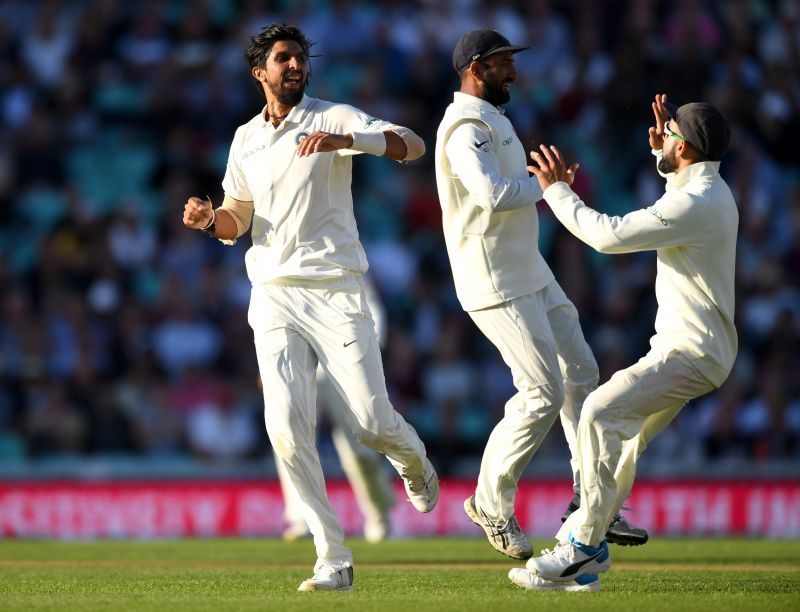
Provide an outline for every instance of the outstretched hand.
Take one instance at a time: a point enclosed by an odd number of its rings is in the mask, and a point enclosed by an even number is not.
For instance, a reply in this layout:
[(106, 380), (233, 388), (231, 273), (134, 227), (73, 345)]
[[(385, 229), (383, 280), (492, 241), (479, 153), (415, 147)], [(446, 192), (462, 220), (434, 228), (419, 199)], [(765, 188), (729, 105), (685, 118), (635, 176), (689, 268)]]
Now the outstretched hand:
[(536, 176), (543, 191), (556, 182), (565, 182), (570, 185), (573, 184), (575, 173), (579, 167), (579, 163), (573, 163), (568, 169), (562, 155), (556, 147), (552, 145), (548, 147), (544, 145), (540, 145), (541, 153), (534, 150), (530, 152), (530, 156), (539, 166), (530, 165), (526, 168)]
[(655, 118), (656, 126), (649, 128), (649, 143), (652, 150), (662, 150), (664, 141), (664, 128), (669, 116), (664, 104), (667, 100), (667, 94), (656, 94), (654, 101), (651, 105)]
[(315, 153), (328, 152), (351, 147), (353, 143), (352, 135), (339, 135), (321, 131), (317, 131), (309, 135), (300, 142), (297, 148), (297, 154), (300, 156), (307, 156)]

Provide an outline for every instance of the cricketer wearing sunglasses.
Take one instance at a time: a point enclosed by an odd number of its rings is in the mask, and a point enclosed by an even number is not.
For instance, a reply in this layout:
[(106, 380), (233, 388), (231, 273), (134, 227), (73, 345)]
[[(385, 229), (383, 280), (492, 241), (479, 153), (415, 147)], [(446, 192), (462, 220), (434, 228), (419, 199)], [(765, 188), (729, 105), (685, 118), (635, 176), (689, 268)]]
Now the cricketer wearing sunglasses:
[(609, 254), (653, 250), (657, 253), (656, 293), (658, 308), (650, 351), (634, 365), (618, 372), (586, 398), (579, 418), (578, 439), (582, 504), (557, 533), (558, 546), (528, 561), (526, 568), (512, 570), (519, 580), (563, 582), (609, 570), (611, 561), (604, 535), (611, 519), (632, 489), (638, 458), (653, 438), (676, 416), (686, 403), (719, 387), (730, 373), (737, 351), (737, 335), (734, 325), (734, 279), (738, 211), (731, 191), (719, 174), (720, 158), (728, 148), (731, 128), (722, 114), (708, 103), (690, 103), (677, 108), (666, 105), (666, 95), (659, 94), (652, 104), (656, 125), (650, 128), (649, 137), (659, 173), (667, 179), (665, 194), (652, 205), (621, 217), (602, 214), (585, 205), (570, 187), (566, 164), (557, 148), (542, 146), (530, 155), (538, 165), (530, 167), (544, 191), (544, 198), (562, 224), (574, 235), (598, 251)]

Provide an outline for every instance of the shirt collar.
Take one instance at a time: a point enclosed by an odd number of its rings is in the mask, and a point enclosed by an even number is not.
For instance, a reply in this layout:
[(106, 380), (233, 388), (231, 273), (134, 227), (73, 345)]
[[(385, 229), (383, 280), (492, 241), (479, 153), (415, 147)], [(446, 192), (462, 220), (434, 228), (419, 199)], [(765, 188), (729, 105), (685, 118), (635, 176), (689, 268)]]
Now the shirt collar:
[(504, 109), (497, 107), (483, 99), (475, 96), (458, 91), (454, 92), (454, 103), (458, 105), (475, 109), (484, 112), (504, 115)]
[[(304, 95), (300, 102), (292, 108), (284, 119), (282, 123), (290, 122), (291, 123), (301, 123), (305, 116), (310, 104), (311, 98), (304, 94)], [(266, 127), (271, 124), (265, 119), (267, 105), (264, 105), (259, 115), (260, 119), (260, 127)]]
[(679, 188), (693, 180), (702, 177), (713, 177), (719, 173), (720, 161), (704, 161), (692, 164), (673, 176), (669, 183), (670, 188)]

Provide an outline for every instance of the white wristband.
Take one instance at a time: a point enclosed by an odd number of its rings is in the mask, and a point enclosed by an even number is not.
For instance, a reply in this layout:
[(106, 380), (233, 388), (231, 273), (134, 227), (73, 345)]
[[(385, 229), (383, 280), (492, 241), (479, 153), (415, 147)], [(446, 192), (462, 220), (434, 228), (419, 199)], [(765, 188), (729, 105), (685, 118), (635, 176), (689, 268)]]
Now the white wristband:
[(205, 231), (209, 229), (213, 225), (215, 224), (216, 218), (216, 214), (215, 210), (211, 204), (210, 203), (211, 207), (212, 215), (211, 219), (205, 227), (201, 228), (201, 231)]
[(354, 150), (378, 156), (383, 156), (386, 150), (386, 138), (382, 131), (376, 132), (352, 132), (353, 142), (350, 148)]

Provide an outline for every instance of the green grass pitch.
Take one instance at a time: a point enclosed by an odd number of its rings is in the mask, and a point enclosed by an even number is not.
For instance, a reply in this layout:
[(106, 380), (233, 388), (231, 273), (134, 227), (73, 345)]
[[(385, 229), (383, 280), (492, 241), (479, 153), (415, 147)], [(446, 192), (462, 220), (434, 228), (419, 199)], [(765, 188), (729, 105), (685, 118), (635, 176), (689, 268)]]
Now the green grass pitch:
[[(524, 591), (507, 579), (508, 569), (518, 564), (494, 552), (483, 539), (433, 538), (391, 541), (373, 545), (350, 539), (355, 555), (355, 591), (350, 593), (296, 593), (297, 585), (310, 575), (315, 556), (310, 540), (287, 544), (276, 539), (64, 542), (42, 541), (0, 541), (0, 610), (10, 610), (354, 610), (399, 611), (474, 610), (497, 612), (512, 610), (601, 610), (605, 612), (624, 610), (660, 611), (735, 610), (800, 610), (800, 542), (744, 539), (656, 539), (639, 548), (610, 547), (614, 566), (601, 577), (604, 590), (598, 593), (545, 593)], [(551, 544), (534, 541), (535, 550)]]

